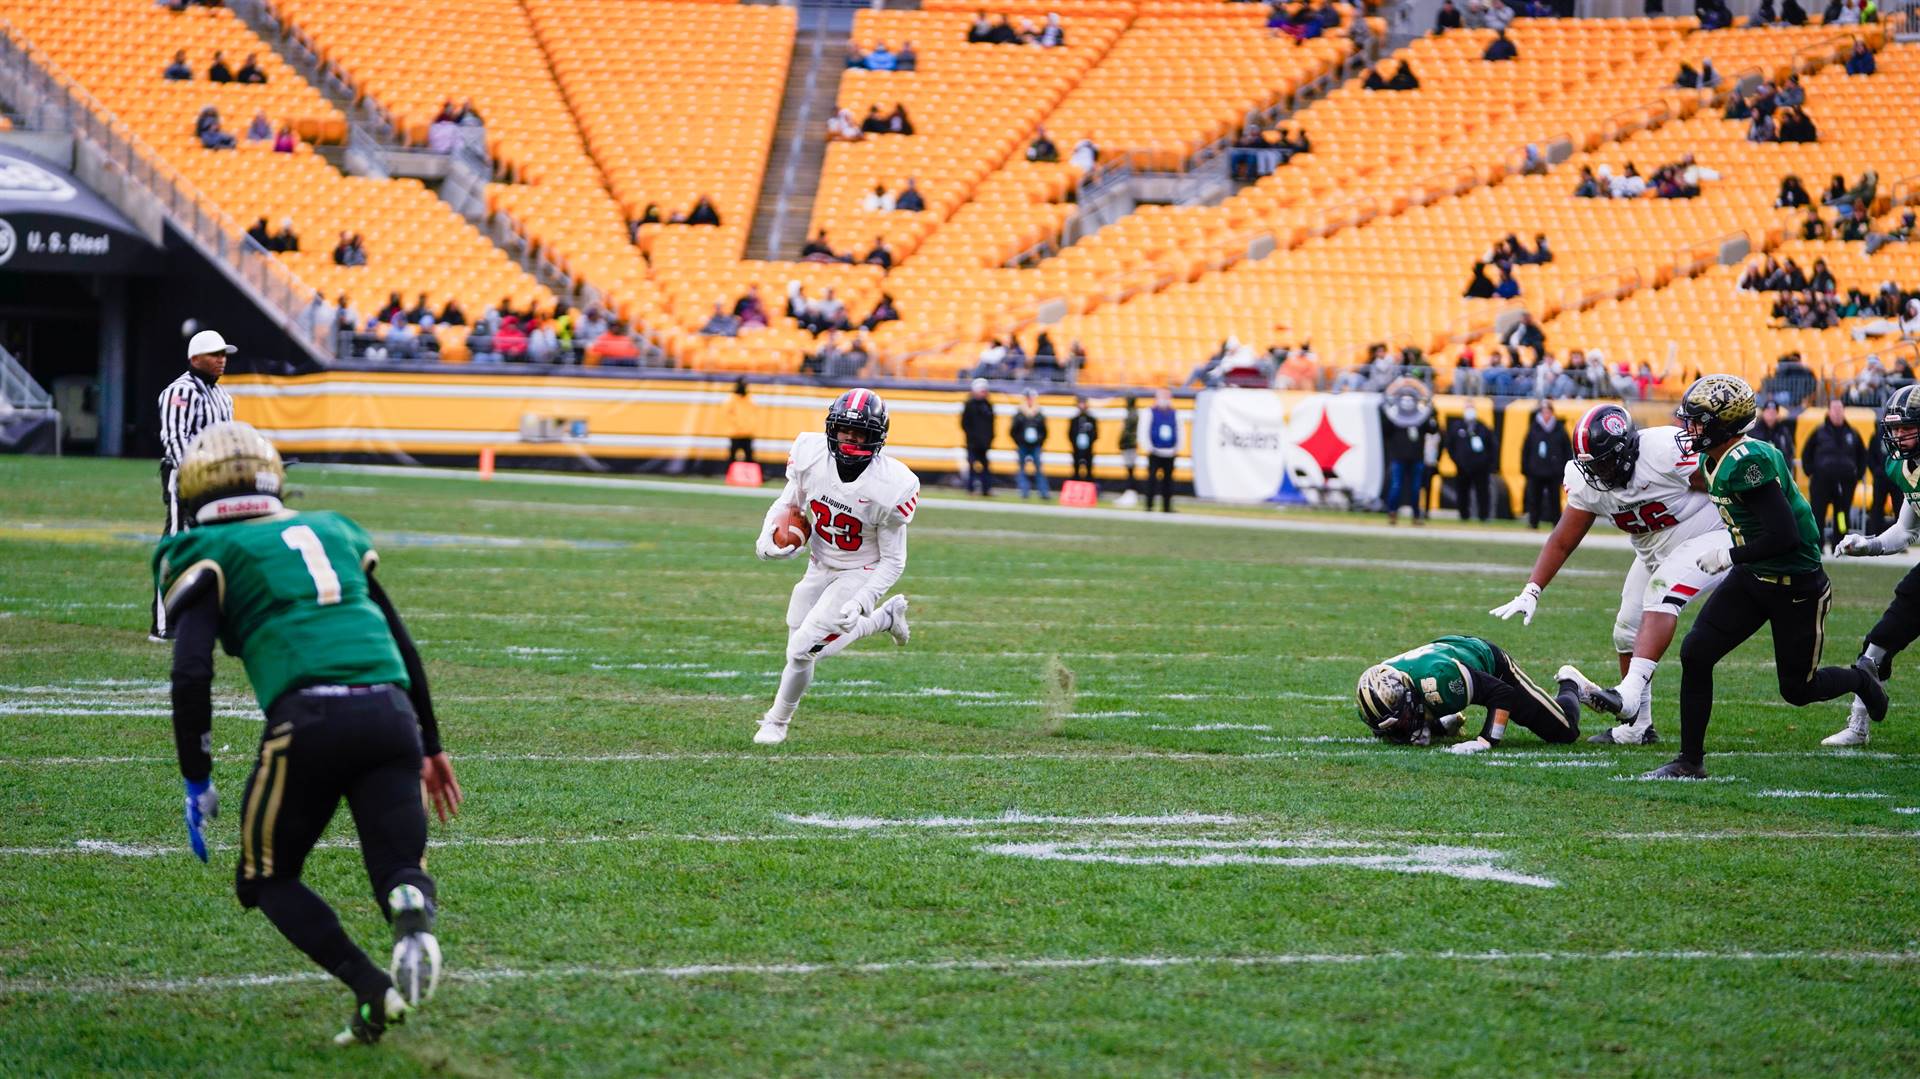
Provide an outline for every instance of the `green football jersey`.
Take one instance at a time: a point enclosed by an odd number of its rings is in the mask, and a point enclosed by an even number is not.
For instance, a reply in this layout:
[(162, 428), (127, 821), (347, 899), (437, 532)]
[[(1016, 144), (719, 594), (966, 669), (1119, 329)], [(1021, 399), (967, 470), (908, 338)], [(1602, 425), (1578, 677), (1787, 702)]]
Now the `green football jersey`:
[(1702, 458), (1702, 469), (1708, 479), (1708, 493), (1731, 532), (1735, 547), (1743, 545), (1754, 532), (1755, 514), (1736, 497), (1771, 483), (1779, 483), (1786, 495), (1798, 530), (1799, 543), (1788, 554), (1745, 565), (1756, 574), (1771, 575), (1806, 573), (1822, 568), (1819, 528), (1785, 458), (1775, 446), (1757, 439), (1744, 438), (1730, 447), (1715, 463)]
[(1494, 654), (1486, 641), (1468, 636), (1449, 635), (1389, 659), (1384, 663), (1410, 675), (1429, 717), (1438, 717), (1464, 711), (1470, 704), (1473, 674), (1491, 674), (1494, 668)]
[(320, 684), (365, 685), (391, 682), (404, 688), (410, 685), (397, 645), (381, 610), (369, 597), (368, 571), (378, 562), (370, 537), (360, 526), (336, 512), (281, 512), (269, 516), (195, 527), (161, 540), (152, 560), (157, 583), (171, 602), (178, 590), (211, 572), (221, 609), (222, 643), (227, 653), (241, 658), (263, 711), (288, 690)]
[(1890, 457), (1884, 464), (1885, 473), (1901, 492), (1906, 501), (1920, 512), (1920, 462), (1911, 462), (1899, 457)]

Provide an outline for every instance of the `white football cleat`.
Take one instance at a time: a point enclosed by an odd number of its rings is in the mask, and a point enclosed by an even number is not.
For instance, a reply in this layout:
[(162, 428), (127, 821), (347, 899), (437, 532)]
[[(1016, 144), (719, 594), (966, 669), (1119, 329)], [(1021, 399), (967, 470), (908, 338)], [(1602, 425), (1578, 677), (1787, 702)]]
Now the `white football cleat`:
[(904, 595), (895, 595), (882, 606), (889, 618), (887, 630), (898, 645), (904, 646), (909, 643), (911, 632), (907, 618), (908, 600)]
[(1572, 682), (1581, 705), (1616, 715), (1621, 712), (1621, 698), (1615, 691), (1598, 685), (1586, 677), (1574, 665), (1568, 664), (1559, 669), (1556, 675), (1556, 682)]
[(1864, 706), (1856, 700), (1852, 710), (1846, 727), (1822, 740), (1821, 745), (1832, 747), (1844, 747), (1863, 746), (1869, 743), (1871, 720)]
[(783, 743), (787, 736), (789, 720), (774, 719), (770, 713), (762, 719), (752, 741), (759, 745), (775, 745)]
[(390, 965), (390, 976), (408, 1005), (416, 1006), (431, 998), (436, 989), (441, 967), (441, 951), (432, 930), (434, 914), (433, 904), (417, 886), (403, 884), (391, 889), (388, 898), (388, 906), (393, 918), (394, 945)]

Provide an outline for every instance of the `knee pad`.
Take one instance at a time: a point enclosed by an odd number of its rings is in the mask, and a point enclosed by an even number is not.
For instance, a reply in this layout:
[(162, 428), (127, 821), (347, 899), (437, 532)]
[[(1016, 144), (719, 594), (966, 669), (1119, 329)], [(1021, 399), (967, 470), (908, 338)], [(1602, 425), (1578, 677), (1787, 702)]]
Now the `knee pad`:
[(1638, 630), (1638, 620), (1631, 622), (1617, 615), (1612, 632), (1612, 641), (1615, 651), (1622, 654), (1630, 654), (1633, 650)]

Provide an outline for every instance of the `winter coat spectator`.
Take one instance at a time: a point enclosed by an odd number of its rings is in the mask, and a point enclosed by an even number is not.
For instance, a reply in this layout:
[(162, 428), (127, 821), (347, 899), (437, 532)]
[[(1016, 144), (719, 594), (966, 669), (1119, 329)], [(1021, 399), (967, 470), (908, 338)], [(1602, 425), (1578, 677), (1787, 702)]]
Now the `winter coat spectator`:
[(1463, 24), (1462, 15), (1452, 0), (1444, 0), (1435, 19), (1434, 34), (1440, 34), (1452, 29), (1460, 29)]
[(1047, 134), (1045, 127), (1037, 129), (1036, 136), (1026, 151), (1027, 160), (1040, 163), (1054, 163), (1060, 160), (1058, 148)]
[(1690, 64), (1684, 61), (1680, 65), (1679, 73), (1676, 77), (1674, 85), (1679, 88), (1688, 89), (1696, 89), (1700, 87), (1700, 73)]
[(195, 135), (203, 147), (210, 150), (233, 149), (237, 143), (232, 135), (223, 131), (217, 111), (213, 106), (206, 106), (198, 114), (195, 123)]
[(1402, 426), (1389, 419), (1389, 411), (1395, 398), (1392, 394), (1381, 399), (1380, 422), (1387, 473), (1384, 507), (1389, 524), (1397, 524), (1400, 506), (1410, 506), (1416, 523), (1425, 522), (1425, 500), (1422, 496), (1426, 469), (1426, 448), (1429, 437), (1438, 439), (1439, 429), (1430, 407), (1419, 421), (1409, 426)]
[(268, 80), (263, 70), (258, 66), (255, 54), (248, 54), (242, 68), (236, 73), (235, 81), (242, 84), (255, 85), (266, 84)]
[(1058, 380), (1063, 373), (1059, 361), (1055, 344), (1047, 331), (1042, 330), (1038, 335), (1034, 352), (1031, 361), (1029, 376), (1037, 379)]
[(275, 136), (272, 150), (276, 153), (285, 153), (290, 154), (296, 152), (297, 139), (290, 125), (283, 123)]
[[(1844, 218), (1853, 212), (1852, 208), (1855, 203), (1863, 203), (1870, 208), (1877, 195), (1877, 172), (1871, 168), (1862, 173), (1860, 181), (1837, 196), (1831, 194), (1824, 200), (1824, 204), (1837, 206), (1840, 216)], [(1836, 181), (1841, 179), (1835, 176)]]
[(917, 70), (917, 53), (914, 49), (911, 40), (903, 41), (902, 46), (895, 58), (895, 70), (903, 72), (912, 72)]
[(268, 249), (277, 252), (298, 252), (300, 248), (299, 238), (293, 227), (293, 222), (291, 218), (283, 218), (278, 232), (272, 234), (267, 244)]
[(718, 301), (712, 305), (711, 313), (699, 332), (704, 336), (735, 337), (739, 331), (739, 319), (734, 316)]
[(1543, 354), (1546, 346), (1546, 339), (1543, 331), (1535, 321), (1530, 312), (1523, 312), (1520, 321), (1509, 334), (1504, 343), (1511, 348), (1522, 348), (1531, 349), (1537, 355)]
[[(1847, 422), (1844, 403), (1836, 399), (1831, 401), (1826, 419), (1811, 432), (1803, 445), (1800, 457), (1809, 479), (1809, 498), (1816, 522), (1821, 526), (1823, 546), (1829, 546), (1846, 532), (1848, 515), (1854, 502), (1854, 492), (1867, 467), (1868, 457), (1865, 442), (1855, 428)], [(1826, 527), (1830, 516), (1833, 523), (1831, 530)]]
[(903, 104), (897, 102), (894, 109), (885, 119), (885, 133), (898, 135), (909, 136), (914, 135), (914, 129)]
[(1454, 463), (1456, 508), (1462, 521), (1476, 516), (1481, 520), (1487, 520), (1492, 512), (1490, 496), (1490, 476), (1496, 461), (1497, 447), (1492, 430), (1480, 422), (1477, 409), (1470, 404), (1465, 409), (1462, 416), (1448, 425), (1444, 444), (1447, 455)]
[(884, 292), (862, 324), (863, 329), (870, 332), (886, 322), (897, 321), (899, 317), (897, 306), (890, 294)]
[(264, 110), (259, 110), (248, 126), (246, 138), (249, 143), (268, 141), (274, 137), (274, 130), (271, 123)]
[(738, 320), (740, 332), (765, 328), (769, 321), (767, 312), (756, 285), (750, 285), (747, 291), (733, 306), (732, 315)]
[(1505, 31), (1501, 30), (1483, 53), (1483, 60), (1490, 62), (1509, 61), (1518, 59), (1517, 47), (1507, 36)]
[(192, 67), (188, 64), (185, 50), (176, 51), (172, 61), (163, 70), (163, 79), (170, 81), (191, 81), (193, 77)]
[(1799, 456), (1793, 421), (1783, 418), (1782, 409), (1777, 401), (1769, 399), (1762, 404), (1758, 420), (1750, 431), (1750, 437), (1769, 443), (1780, 451), (1790, 470), (1794, 468)]
[(988, 457), (996, 426), (993, 406), (988, 396), (989, 386), (985, 378), (977, 378), (972, 382), (970, 395), (962, 407), (960, 421), (967, 458), (967, 485), (969, 494), (976, 490), (983, 496), (990, 495), (992, 481)]
[(879, 266), (884, 270), (890, 270), (893, 265), (893, 256), (890, 250), (885, 244), (884, 237), (876, 236), (873, 246), (862, 261), (866, 264)]
[(862, 209), (867, 212), (890, 212), (896, 208), (896, 197), (889, 192), (883, 184), (876, 183), (874, 188), (862, 201)]
[(1797, 0), (1783, 0), (1780, 11), (1782, 21), (1790, 26), (1798, 27), (1806, 25), (1808, 21), (1808, 14)]
[(1405, 60), (1400, 60), (1396, 69), (1392, 76), (1384, 79), (1380, 76), (1378, 69), (1371, 71), (1363, 84), (1363, 89), (1375, 91), (1410, 91), (1419, 89), (1420, 83)]
[(1862, 42), (1856, 41), (1845, 65), (1845, 71), (1850, 76), (1871, 76), (1877, 72), (1877, 60), (1874, 53)]
[(208, 81), (215, 83), (230, 83), (234, 81), (234, 75), (224, 59), (223, 53), (216, 49), (208, 72)]
[(1171, 505), (1174, 466), (1180, 447), (1180, 426), (1169, 389), (1156, 390), (1155, 405), (1143, 418), (1148, 454), (1147, 497), (1143, 508), (1151, 512), (1156, 493), (1161, 498), (1163, 512), (1172, 512)]
[(1785, 83), (1780, 86), (1775, 97), (1776, 106), (1781, 108), (1804, 106), (1806, 99), (1805, 90), (1797, 74), (1788, 78)]
[(441, 325), (456, 326), (467, 326), (467, 318), (456, 299), (450, 297), (436, 317), (436, 322)]
[(1808, 206), (1812, 201), (1802, 182), (1797, 175), (1790, 174), (1783, 178), (1774, 204), (1775, 208), (1794, 208)]
[(1077, 410), (1069, 423), (1068, 434), (1072, 459), (1072, 479), (1093, 482), (1094, 449), (1098, 436), (1098, 422), (1090, 411), (1089, 404), (1085, 397), (1077, 397), (1076, 402)]
[(270, 250), (272, 235), (267, 219), (263, 215), (246, 231), (246, 236), (262, 248)]
[(1542, 401), (1536, 408), (1533, 420), (1528, 423), (1521, 447), (1522, 472), (1527, 482), (1525, 504), (1530, 528), (1537, 529), (1542, 522), (1557, 523), (1561, 512), (1560, 496), (1566, 463), (1572, 458), (1572, 447), (1566, 428), (1548, 402)]
[(1033, 391), (1027, 391), (1019, 408), (1010, 422), (1008, 434), (1016, 449), (1016, 485), (1022, 499), (1027, 499), (1036, 488), (1041, 501), (1046, 501), (1050, 496), (1048, 481), (1041, 464), (1041, 456), (1047, 434), (1046, 421), (1037, 404), (1037, 397)]
[(638, 365), (639, 351), (624, 322), (615, 322), (610, 328), (596, 337), (588, 350), (589, 362), (596, 362), (601, 365), (633, 366)]
[(1503, 265), (1499, 269), (1499, 279), (1495, 286), (1495, 296), (1501, 299), (1514, 299), (1520, 295), (1520, 286), (1509, 268)]
[(1573, 191), (1573, 196), (1577, 198), (1591, 198), (1602, 197), (1603, 193), (1597, 177), (1590, 166), (1582, 165), (1579, 178)]
[(894, 201), (894, 210), (906, 212), (922, 212), (925, 208), (925, 201), (918, 189), (913, 178), (909, 178), (904, 189)]
[(686, 224), (697, 226), (720, 226), (721, 218), (713, 204), (707, 195), (701, 194), (686, 218)]
[(1069, 158), (1069, 166), (1083, 174), (1091, 173), (1098, 164), (1098, 149), (1091, 139), (1083, 138), (1075, 146)]
[(1064, 45), (1064, 31), (1059, 15), (1055, 13), (1048, 13), (1045, 23), (1039, 33), (1037, 43), (1043, 48), (1057, 48)]
[(866, 55), (864, 66), (869, 70), (882, 72), (895, 70), (897, 58), (883, 43), (877, 44), (874, 50)]
[(967, 36), (968, 43), (991, 43), (994, 26), (988, 19), (984, 11), (978, 13), (975, 20), (970, 24)]
[(864, 135), (861, 125), (856, 122), (850, 109), (842, 108), (827, 123), (829, 141), (859, 141)]

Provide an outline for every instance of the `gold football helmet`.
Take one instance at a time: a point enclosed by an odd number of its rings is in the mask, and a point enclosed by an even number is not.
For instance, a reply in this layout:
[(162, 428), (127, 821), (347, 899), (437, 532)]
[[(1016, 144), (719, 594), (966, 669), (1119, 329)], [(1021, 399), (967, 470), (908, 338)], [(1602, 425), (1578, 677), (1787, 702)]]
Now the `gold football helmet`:
[(245, 422), (227, 421), (204, 428), (191, 442), (176, 472), (176, 489), (189, 519), (200, 521), (202, 510), (221, 500), (241, 498), (247, 500), (226, 508), (213, 519), (255, 516), (279, 510), (285, 483), (285, 468), (277, 449), (263, 434)]
[(1710, 374), (1697, 379), (1686, 391), (1674, 415), (1683, 431), (1682, 449), (1697, 449), (1710, 452), (1741, 437), (1754, 423), (1758, 411), (1754, 391), (1746, 382), (1736, 376), (1725, 374)]

